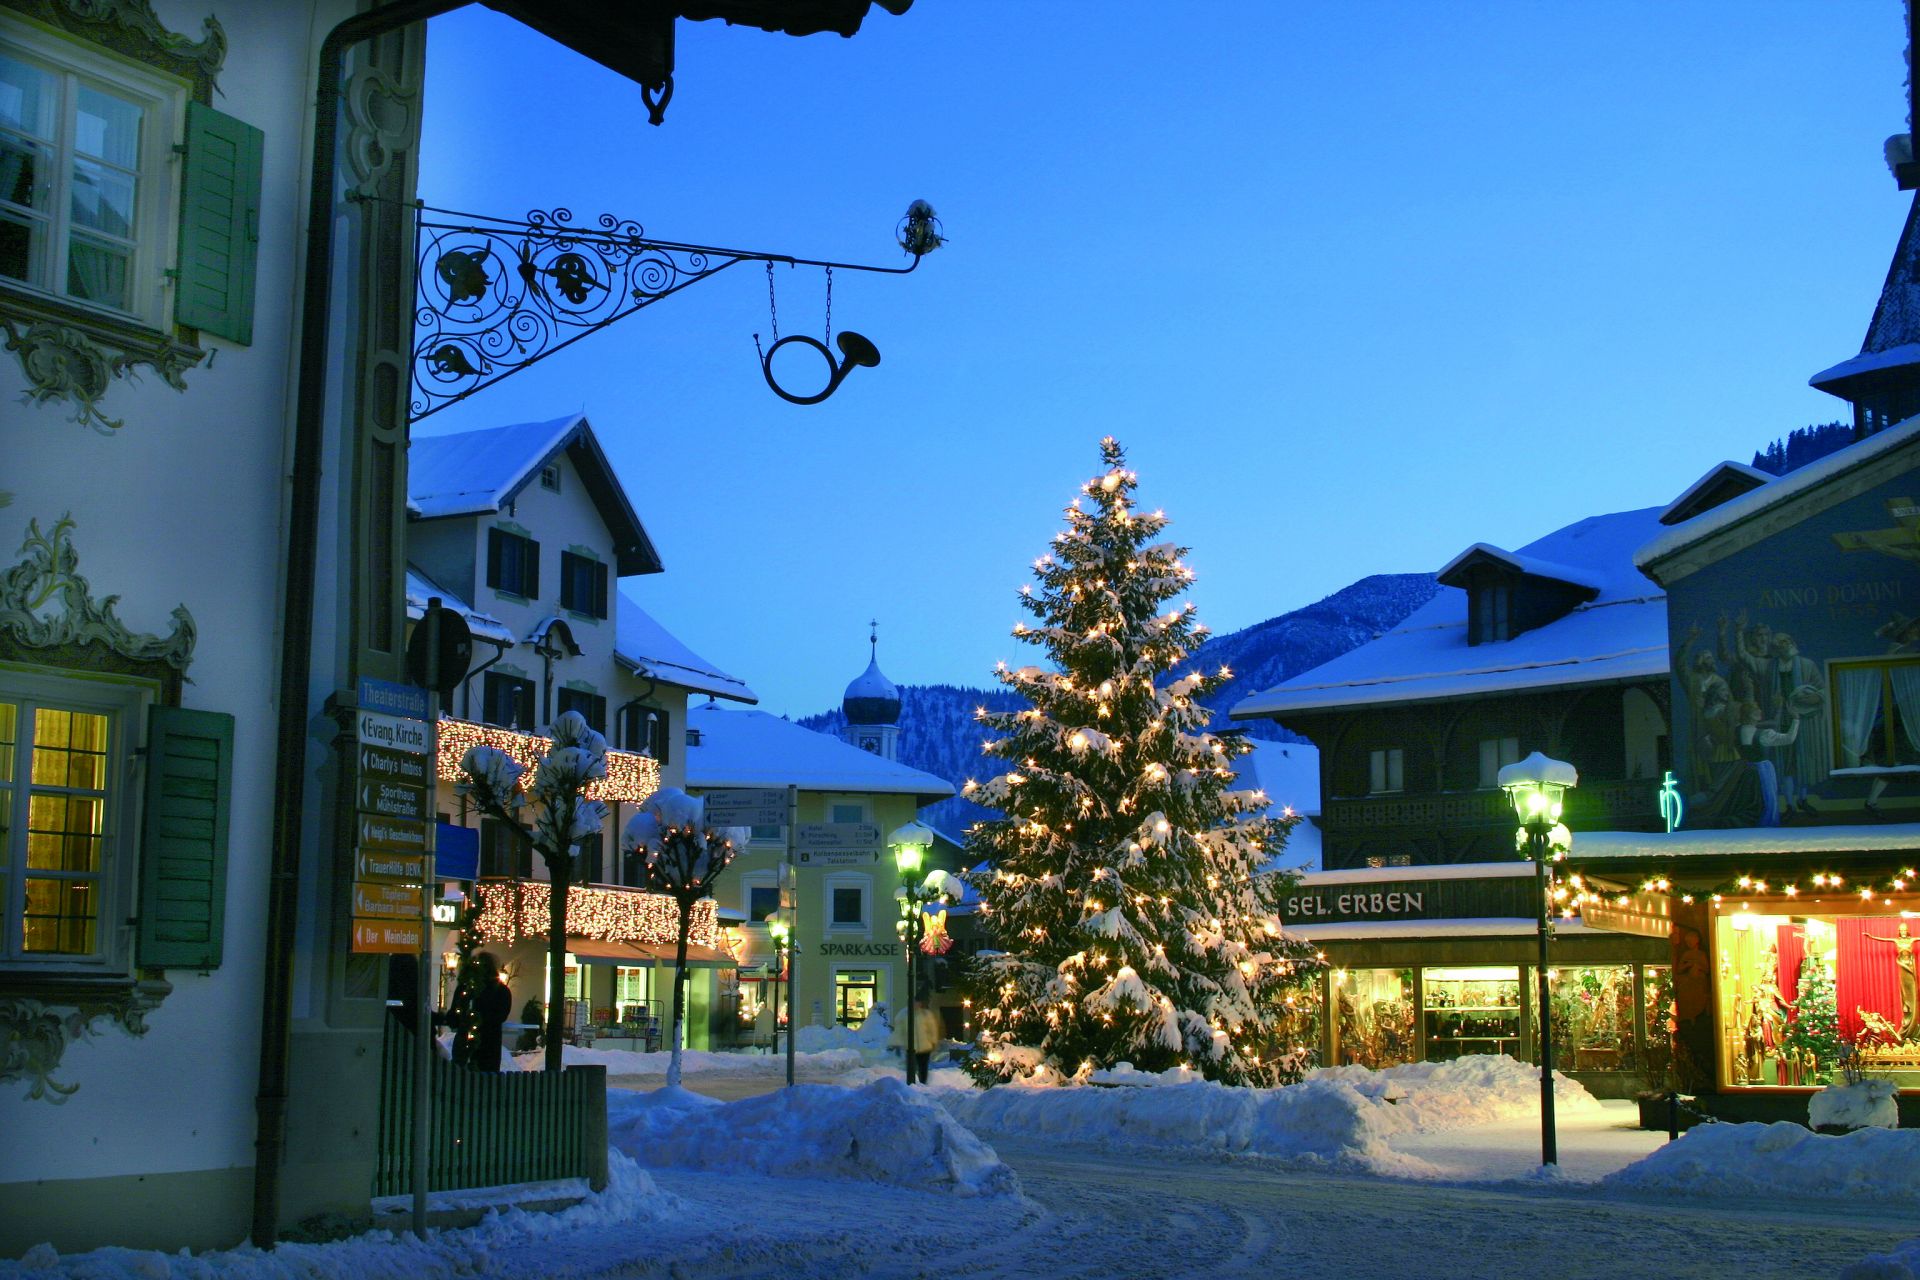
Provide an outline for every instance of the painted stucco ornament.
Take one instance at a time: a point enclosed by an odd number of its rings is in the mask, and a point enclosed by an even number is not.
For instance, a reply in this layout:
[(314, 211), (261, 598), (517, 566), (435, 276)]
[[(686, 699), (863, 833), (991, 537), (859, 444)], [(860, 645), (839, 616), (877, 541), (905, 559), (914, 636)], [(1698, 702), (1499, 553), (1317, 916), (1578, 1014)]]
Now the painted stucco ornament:
[(100, 645), (132, 661), (163, 662), (183, 673), (191, 662), (197, 635), (196, 625), (183, 604), (172, 611), (173, 628), (167, 636), (133, 633), (115, 614), (118, 594), (95, 600), (86, 579), (77, 572), (78, 556), (70, 537), (75, 524), (70, 515), (63, 515), (43, 534), (37, 518), (30, 520), (21, 551), (24, 558), (0, 575), (0, 637), (10, 637), (26, 648), (51, 649), (67, 646)]
[(69, 1045), (96, 1034), (98, 1022), (106, 1018), (134, 1037), (147, 1033), (145, 1017), (172, 989), (165, 981), (152, 979), (101, 991), (98, 997), (86, 997), (70, 1003), (49, 1003), (29, 997), (0, 997), (0, 1082), (27, 1081), (27, 1101), (43, 1100), (55, 1104), (64, 1103), (81, 1086), (56, 1080), (53, 1075)]

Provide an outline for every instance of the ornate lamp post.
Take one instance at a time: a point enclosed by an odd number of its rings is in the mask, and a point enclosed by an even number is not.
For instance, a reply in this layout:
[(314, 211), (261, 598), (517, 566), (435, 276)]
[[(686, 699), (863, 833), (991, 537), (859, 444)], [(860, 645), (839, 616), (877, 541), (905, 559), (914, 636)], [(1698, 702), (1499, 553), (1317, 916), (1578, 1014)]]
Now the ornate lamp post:
[(934, 833), (923, 824), (913, 822), (896, 829), (889, 837), (901, 883), (896, 895), (901, 904), (902, 919), (898, 925), (906, 950), (907, 988), (905, 1001), (896, 1007), (896, 1017), (905, 1017), (905, 1074), (908, 1085), (914, 1083), (916, 1050), (913, 1001), (917, 990), (917, 956), (923, 931), (923, 905), (941, 895), (922, 882), (920, 872), (927, 850), (933, 843)]
[[(777, 912), (767, 917), (768, 936), (775, 952), (775, 967), (773, 1000), (774, 1022), (773, 1050), (777, 1052), (780, 1044), (780, 1028), (784, 1012), (781, 1002), (781, 984), (786, 972), (786, 965), (791, 936), (791, 925)], [(791, 1026), (787, 1033), (791, 1037)]]
[(1541, 1077), (1542, 1165), (1557, 1165), (1554, 1107), (1552, 1036), (1548, 967), (1549, 902), (1546, 877), (1548, 864), (1552, 859), (1549, 837), (1560, 821), (1564, 792), (1577, 785), (1577, 772), (1573, 766), (1535, 751), (1524, 759), (1499, 770), (1497, 783), (1513, 800), (1528, 856), (1536, 865), (1537, 906), (1539, 1035)]

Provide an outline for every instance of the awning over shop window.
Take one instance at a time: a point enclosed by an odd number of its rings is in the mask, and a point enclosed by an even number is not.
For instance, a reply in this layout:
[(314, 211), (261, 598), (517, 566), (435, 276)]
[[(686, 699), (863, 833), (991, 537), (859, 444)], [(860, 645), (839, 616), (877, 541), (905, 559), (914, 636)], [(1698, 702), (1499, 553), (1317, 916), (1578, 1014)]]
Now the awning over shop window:
[(619, 942), (581, 937), (570, 937), (566, 946), (569, 953), (583, 960), (600, 960), (617, 962), (624, 965), (646, 967), (653, 963), (652, 956), (638, 946)]
[[(716, 949), (698, 944), (689, 943), (687, 950), (687, 968), (734, 969), (741, 967), (739, 963), (727, 954)], [(673, 967), (676, 955), (676, 947), (668, 944), (635, 944), (652, 957), (651, 962), (667, 967)]]

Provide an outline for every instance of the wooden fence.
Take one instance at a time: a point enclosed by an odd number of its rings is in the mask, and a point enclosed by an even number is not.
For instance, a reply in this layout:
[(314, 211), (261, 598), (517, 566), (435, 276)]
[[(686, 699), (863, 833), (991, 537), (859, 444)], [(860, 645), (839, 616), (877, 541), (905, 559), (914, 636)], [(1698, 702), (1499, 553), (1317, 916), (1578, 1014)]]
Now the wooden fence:
[[(435, 1057), (431, 1064), (431, 1100), (429, 1134), (429, 1188), (436, 1191), (585, 1177), (595, 1191), (605, 1187), (608, 1167), (605, 1067), (572, 1065), (561, 1072), (479, 1072)], [(373, 1195), (404, 1195), (412, 1190), (415, 1042), (389, 1021), (383, 1038), (379, 1124), (379, 1153)]]

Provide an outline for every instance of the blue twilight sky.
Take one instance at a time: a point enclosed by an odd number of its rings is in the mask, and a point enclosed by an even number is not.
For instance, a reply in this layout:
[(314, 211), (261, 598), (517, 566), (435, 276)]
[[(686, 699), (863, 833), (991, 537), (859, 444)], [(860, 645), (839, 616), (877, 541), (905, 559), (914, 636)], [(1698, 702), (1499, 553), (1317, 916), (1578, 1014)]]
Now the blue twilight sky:
[[(687, 643), (759, 690), (766, 709), (800, 715), (830, 707), (866, 661), (866, 619), (881, 620), (881, 666), (898, 682), (990, 683), (995, 659), (1034, 660), (1010, 635), (1016, 591), (1111, 432), (1128, 446), (1145, 504), (1164, 507), (1193, 553), (1201, 617), (1222, 632), (1304, 605), (1370, 572), (1432, 570), (1476, 539), (1516, 547), (1584, 514), (1666, 503), (1710, 465), (1846, 409), (1804, 380), (1857, 351), (1907, 207), (1880, 159), (1883, 137), (1904, 128), (1903, 14), (1896, 0), (1706, 3), (1105, 3), (921, 0), (899, 19), (875, 9), (852, 41), (680, 23), (677, 86), (664, 128), (647, 126), (638, 87), (478, 6), (431, 24), (422, 192), (431, 203), (509, 216), (555, 206), (634, 217), (662, 238), (897, 264), (893, 227), (911, 198), (934, 203), (951, 240), (910, 278), (837, 274), (832, 319), (875, 340), (885, 359), (815, 408), (786, 405), (762, 383), (750, 335), (768, 332), (764, 270), (746, 264), (627, 320), (423, 423), (426, 433), (588, 412), (668, 567), (626, 586)], [(818, 272), (779, 270), (781, 332), (821, 330), (824, 286)]]

